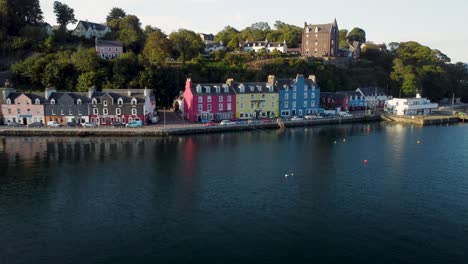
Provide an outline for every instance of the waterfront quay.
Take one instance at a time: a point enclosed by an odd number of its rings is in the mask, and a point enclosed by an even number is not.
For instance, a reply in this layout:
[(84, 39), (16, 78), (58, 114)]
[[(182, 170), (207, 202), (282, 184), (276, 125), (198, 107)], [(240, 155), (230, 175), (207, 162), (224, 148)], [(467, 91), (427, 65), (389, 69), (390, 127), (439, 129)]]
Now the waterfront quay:
[(334, 124), (381, 121), (381, 116), (366, 116), (338, 117), (308, 120), (300, 120), (296, 121), (286, 120), (279, 123), (272, 119), (269, 123), (260, 120), (245, 124), (206, 126), (202, 124), (173, 124), (167, 125), (161, 124), (136, 128), (121, 128), (107, 127), (85, 128), (69, 128), (65, 127), (57, 128), (50, 128), (46, 127), (42, 128), (12, 127), (4, 126), (0, 127), (0, 136), (23, 136), (27, 137), (34, 136), (55, 136), (59, 137), (68, 136), (76, 136), (80, 137), (95, 136), (100, 136), (104, 137), (111, 136), (117, 137), (138, 136), (159, 137), (210, 133), (236, 131), (241, 131), (284, 128), (292, 127)]

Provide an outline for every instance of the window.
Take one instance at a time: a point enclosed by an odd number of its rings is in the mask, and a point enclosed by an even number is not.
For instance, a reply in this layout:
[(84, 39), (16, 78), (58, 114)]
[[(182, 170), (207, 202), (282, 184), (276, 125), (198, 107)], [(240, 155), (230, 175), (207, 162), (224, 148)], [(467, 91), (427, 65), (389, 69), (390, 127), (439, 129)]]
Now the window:
[(293, 86), (293, 92), (296, 92), (297, 88), (296, 86)]
[(20, 115), (21, 114), (21, 110), (19, 109), (17, 109), (17, 114)]
[(289, 94), (287, 93), (285, 93), (285, 100), (288, 100), (289, 98)]
[(98, 109), (96, 108), (93, 109), (93, 114), (96, 115), (98, 115)]
[(122, 117), (122, 123), (125, 123), (125, 117)]
[(231, 103), (228, 103), (227, 106), (227, 110), (229, 111), (233, 110), (232, 109)]
[(311, 98), (315, 98), (315, 93), (312, 93), (311, 96)]
[(262, 94), (262, 99), (265, 99), (265, 94)]
[(264, 102), (262, 102), (261, 105), (262, 108), (265, 108), (266, 107), (266, 103)]
[(65, 115), (65, 113), (63, 109), (61, 109), (60, 113), (61, 115)]
[(215, 86), (216, 92), (216, 93), (220, 93), (220, 87), (219, 86)]
[(94, 97), (92, 100), (92, 104), (95, 105), (97, 104), (97, 101)]
[(118, 48), (116, 46), (115, 51), (116, 52), (118, 52)]
[(111, 52), (111, 48), (108, 48), (108, 51)]
[[(203, 102), (203, 97), (202, 96), (198, 96), (198, 103), (202, 103)], [(210, 97), (211, 98), (211, 97)], [(211, 100), (211, 99), (210, 99)]]
[(254, 99), (254, 95), (252, 94), (251, 93), (250, 99), (253, 100)]
[(207, 93), (211, 93), (211, 87), (209, 86), (205, 86), (206, 92)]
[(304, 99), (308, 99), (308, 93), (306, 92), (304, 92)]
[(198, 111), (203, 111), (203, 106), (204, 105), (200, 104), (198, 106)]
[(253, 110), (254, 106), (254, 102), (253, 104), (252, 102), (250, 108), (252, 108)]
[(315, 107), (315, 102), (313, 101), (311, 101), (311, 107)]
[(82, 114), (81, 110), (78, 110), (78, 115), (82, 115)]
[(270, 85), (269, 90), (269, 92), (273, 92), (274, 90), (274, 89), (273, 85)]
[(107, 100), (105, 100), (104, 102), (103, 100), (103, 105), (105, 106), (109, 105), (107, 103)]
[(229, 92), (229, 86), (227, 85), (222, 86), (224, 87), (224, 92), (227, 93)]
[(8, 109), (8, 113), (9, 115), (13, 112), (12, 111), (11, 109)]
[(294, 91), (293, 96), (293, 100), (297, 99), (296, 98), (296, 93)]
[(105, 118), (101, 118), (101, 124), (106, 124), (106, 119)]
[(28, 101), (27, 99), (26, 104), (29, 105), (30, 103), (29, 99)]
[(132, 115), (137, 115), (137, 110), (138, 109), (134, 108), (132, 110)]
[(245, 87), (242, 83), (239, 87), (240, 93), (244, 93), (245, 91)]
[(52, 108), (51, 113), (52, 115), (56, 115), (54, 108), (53, 110)]
[(136, 105), (137, 104), (137, 100), (134, 98), (132, 98), (131, 103), (132, 105)]
[(104, 48), (101, 48), (101, 53), (105, 52), (104, 51)]
[(307, 107), (308, 103), (307, 101), (304, 101), (304, 107)]
[(241, 103), (240, 105), (240, 109), (243, 109), (244, 107), (244, 103)]
[(210, 103), (211, 103), (212, 99), (211, 96), (207, 96), (207, 102)]
[(230, 102), (232, 101), (232, 99), (230, 95), (228, 96), (227, 97), (227, 101)]
[(289, 90), (289, 86), (285, 85), (284, 84), (285, 91), (288, 92)]
[(124, 99), (120, 98), (118, 100), (118, 105), (121, 105), (119, 106), (123, 105), (123, 100)]
[(284, 102), (284, 108), (286, 108), (286, 110), (289, 106), (289, 102), (285, 101), (287, 102)]
[(116, 115), (121, 115), (121, 108), (116, 108)]
[(106, 115), (108, 115), (108, 109), (106, 108), (103, 109), (103, 114)]
[(219, 96), (219, 102), (223, 102), (223, 96)]
[(197, 93), (201, 93), (202, 92), (202, 88), (201, 85), (197, 85), (196, 89)]
[(55, 105), (55, 100), (53, 99), (51, 99), (50, 103), (53, 105)]
[(295, 108), (296, 108), (296, 101), (293, 101), (292, 103), (292, 107)]
[(77, 100), (77, 105), (81, 105), (82, 104), (82, 100), (80, 99)]
[(207, 106), (207, 111), (211, 111), (212, 110), (212, 106), (213, 105), (209, 104)]
[(271, 107), (274, 108), (275, 106), (275, 102), (273, 100), (271, 103)]
[(73, 113), (72, 109), (69, 109), (69, 114), (70, 116), (74, 114)]
[(221, 102), (219, 105), (219, 111), (223, 111), (223, 105)]
[(7, 104), (11, 104), (11, 99), (7, 99), (6, 102)]

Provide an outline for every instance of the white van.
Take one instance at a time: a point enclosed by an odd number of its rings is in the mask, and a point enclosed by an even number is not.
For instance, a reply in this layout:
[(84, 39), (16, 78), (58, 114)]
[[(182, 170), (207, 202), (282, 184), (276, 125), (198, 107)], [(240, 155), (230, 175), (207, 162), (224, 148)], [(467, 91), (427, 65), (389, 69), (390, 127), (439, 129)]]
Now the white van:
[(61, 124), (56, 121), (48, 121), (47, 123), (47, 127), (60, 127), (63, 125)]
[(344, 117), (352, 117), (352, 114), (348, 113), (349, 112), (345, 112), (341, 111), (343, 112), (339, 112), (339, 116)]

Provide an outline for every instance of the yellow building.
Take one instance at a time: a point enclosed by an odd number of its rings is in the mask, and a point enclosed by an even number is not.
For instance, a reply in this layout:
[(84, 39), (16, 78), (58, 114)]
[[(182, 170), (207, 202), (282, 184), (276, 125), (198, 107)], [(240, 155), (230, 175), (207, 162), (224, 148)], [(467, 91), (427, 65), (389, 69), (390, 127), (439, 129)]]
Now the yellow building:
[(274, 118), (279, 116), (279, 94), (275, 84), (275, 77), (269, 75), (268, 82), (264, 83), (257, 82), (253, 83), (248, 83), (236, 82), (232, 79), (230, 79), (226, 83), (234, 89), (236, 96), (236, 119), (251, 119)]

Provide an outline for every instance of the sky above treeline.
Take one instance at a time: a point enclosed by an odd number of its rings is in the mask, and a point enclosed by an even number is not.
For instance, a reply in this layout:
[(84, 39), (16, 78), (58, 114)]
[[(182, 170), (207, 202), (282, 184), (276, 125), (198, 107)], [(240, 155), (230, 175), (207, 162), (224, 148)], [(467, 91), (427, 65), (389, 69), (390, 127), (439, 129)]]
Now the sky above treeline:
[[(340, 29), (351, 29), (355, 27), (363, 28), (367, 34), (367, 39), (376, 43), (383, 43), (409, 41), (416, 41), (431, 48), (440, 50), (451, 58), (453, 62), (468, 62), (468, 53), (465, 48), (468, 42), (468, 17), (466, 13), (468, 9), (468, 0), (395, 0), (389, 1), (361, 0), (356, 2), (341, 0), (330, 1), (302, 0), (281, 1), (277, 0), (234, 0), (92, 0), (61, 0), (75, 10), (75, 17), (79, 20), (86, 20), (99, 23), (104, 22), (107, 15), (112, 7), (119, 7), (123, 9), (129, 14), (133, 14), (140, 18), (142, 26), (151, 25), (160, 28), (168, 34), (180, 28), (184, 28), (199, 32), (216, 34), (228, 24), (240, 30), (255, 22), (264, 21), (269, 23), (272, 28), (276, 20), (302, 27), (304, 22), (321, 24), (332, 22), (336, 17)], [(56, 21), (53, 11), (53, 0), (40, 0), (46, 22), (55, 25)]]

